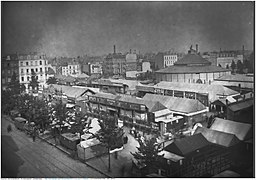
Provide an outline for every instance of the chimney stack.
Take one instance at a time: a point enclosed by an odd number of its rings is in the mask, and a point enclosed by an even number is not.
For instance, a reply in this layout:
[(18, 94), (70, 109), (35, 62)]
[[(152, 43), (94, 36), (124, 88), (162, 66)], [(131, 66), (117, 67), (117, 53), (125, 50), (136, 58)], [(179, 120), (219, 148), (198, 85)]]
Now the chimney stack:
[(196, 53), (198, 53), (198, 44), (196, 44)]
[(114, 44), (114, 54), (116, 54), (116, 48)]

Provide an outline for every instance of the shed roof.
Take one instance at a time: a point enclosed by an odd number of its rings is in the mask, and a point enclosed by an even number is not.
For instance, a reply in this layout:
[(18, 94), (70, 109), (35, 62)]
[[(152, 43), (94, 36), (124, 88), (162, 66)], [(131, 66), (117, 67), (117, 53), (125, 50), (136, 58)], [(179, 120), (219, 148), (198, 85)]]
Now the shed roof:
[(233, 104), (228, 105), (228, 108), (234, 112), (248, 108), (252, 106), (253, 106), (254, 102), (255, 101), (251, 98), (252, 99), (248, 99), (232, 103)]
[(250, 139), (252, 136), (252, 132), (251, 134), (252, 128), (253, 127), (249, 124), (227, 120), (219, 118), (215, 118), (214, 122), (213, 123), (210, 128), (210, 129), (219, 131), (236, 135), (238, 139), (242, 141), (245, 140)]
[(181, 156), (185, 156), (195, 151), (207, 146), (210, 144), (204, 136), (200, 133), (201, 134), (197, 134), (180, 139), (176, 140), (172, 143), (163, 149), (169, 152), (174, 153)]
[(213, 80), (218, 81), (223, 81), (238, 82), (249, 82), (253, 83), (254, 81), (254, 77), (252, 76), (248, 76), (240, 74), (231, 74), (229, 75), (225, 75), (220, 77), (216, 79)]
[(209, 101), (213, 102), (218, 99), (220, 95), (228, 96), (232, 95), (239, 94), (238, 92), (224, 86), (220, 85), (206, 84), (188, 83), (172, 82), (162, 81), (160, 82), (153, 87), (157, 88), (166, 89), (179, 91), (183, 91), (192, 92), (209, 94)]
[(54, 87), (52, 88), (59, 90), (57, 91), (62, 91), (65, 95), (72, 98), (76, 98), (82, 95), (87, 91), (89, 91), (87, 90), (93, 91), (88, 88), (80, 88), (68, 86), (62, 85), (52, 84), (51, 87)]
[(164, 106), (168, 108), (169, 110), (179, 112), (188, 114), (189, 113), (197, 112), (206, 109), (206, 108), (202, 103), (197, 100), (192, 99), (182, 98), (167, 96), (160, 95), (154, 94), (146, 94), (143, 98), (143, 100), (159, 101)]
[(238, 143), (239, 143), (239, 139), (233, 134), (223, 132), (206, 128), (204, 127), (197, 127), (197, 128), (194, 133), (195, 134), (197, 134), (202, 133), (202, 134), (209, 142), (223, 146), (228, 147), (235, 145)]

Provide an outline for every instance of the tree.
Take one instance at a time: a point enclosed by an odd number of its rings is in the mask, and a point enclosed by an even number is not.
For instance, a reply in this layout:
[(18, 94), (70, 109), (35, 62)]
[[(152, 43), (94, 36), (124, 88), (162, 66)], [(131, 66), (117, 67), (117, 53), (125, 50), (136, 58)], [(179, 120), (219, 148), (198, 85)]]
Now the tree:
[(12, 94), (13, 95), (17, 95), (25, 91), (25, 86), (20, 84), (19, 81), (17, 74), (15, 72), (12, 74), (11, 81), (8, 85), (8, 87), (10, 90)]
[(57, 83), (57, 79), (54, 77), (50, 77), (47, 81), (46, 83), (49, 85), (50, 84), (56, 84)]
[(162, 151), (161, 144), (158, 144), (156, 138), (146, 139), (146, 137), (144, 141), (140, 139), (138, 141), (140, 146), (136, 148), (138, 149), (138, 151), (134, 153), (131, 153), (136, 160), (141, 163), (144, 163), (146, 166), (148, 171), (150, 171), (150, 169), (154, 169), (158, 167), (159, 162), (158, 161), (160, 157), (163, 157), (157, 154)]
[(102, 120), (99, 121), (100, 129), (100, 130), (93, 135), (108, 149), (109, 159), (109, 165), (108, 169), (109, 173), (111, 171), (110, 162), (110, 151), (123, 146), (123, 142), (122, 140), (123, 134), (124, 134), (122, 129), (117, 126), (116, 119), (108, 116), (107, 115), (106, 119)]
[(239, 73), (243, 73), (243, 65), (241, 61), (239, 59), (237, 62), (237, 69)]
[(232, 72), (234, 72), (234, 71), (236, 67), (236, 65), (233, 59), (231, 65)]
[(29, 84), (29, 87), (32, 87), (33, 92), (34, 90), (38, 90), (39, 82), (37, 81), (37, 77), (35, 72), (33, 71), (32, 70), (31, 76), (31, 80)]

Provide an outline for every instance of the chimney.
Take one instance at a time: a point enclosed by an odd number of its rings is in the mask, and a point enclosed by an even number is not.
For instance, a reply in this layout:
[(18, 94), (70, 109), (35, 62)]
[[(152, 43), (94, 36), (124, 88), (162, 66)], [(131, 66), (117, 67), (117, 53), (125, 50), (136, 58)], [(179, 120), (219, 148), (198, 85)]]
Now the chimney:
[(198, 44), (196, 44), (196, 53), (198, 53)]
[(132, 51), (130, 48), (130, 53), (131, 55)]
[(116, 48), (114, 44), (114, 54), (116, 54)]

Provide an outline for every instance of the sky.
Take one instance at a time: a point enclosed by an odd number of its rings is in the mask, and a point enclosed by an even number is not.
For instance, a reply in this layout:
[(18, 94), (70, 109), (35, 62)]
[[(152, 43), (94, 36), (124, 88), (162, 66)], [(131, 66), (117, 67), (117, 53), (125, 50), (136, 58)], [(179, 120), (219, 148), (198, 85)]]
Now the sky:
[(241, 50), (243, 45), (250, 50), (254, 49), (253, 45), (254, 35), (254, 2), (211, 2), (153, 1), (149, 2), (141, 1), (134, 1), (126, 2), (122, 1), (108, 2), (93, 2), (1, 2), (2, 8), (2, 55), (18, 52), (19, 53), (39, 52), (44, 53), (48, 56), (64, 56), (73, 57), (85, 55), (100, 55), (112, 53), (114, 44), (117, 52), (126, 53), (131, 49), (141, 53), (166, 51), (172, 49), (178, 52), (186, 52), (192, 44), (198, 44), (200, 52), (219, 50)]

